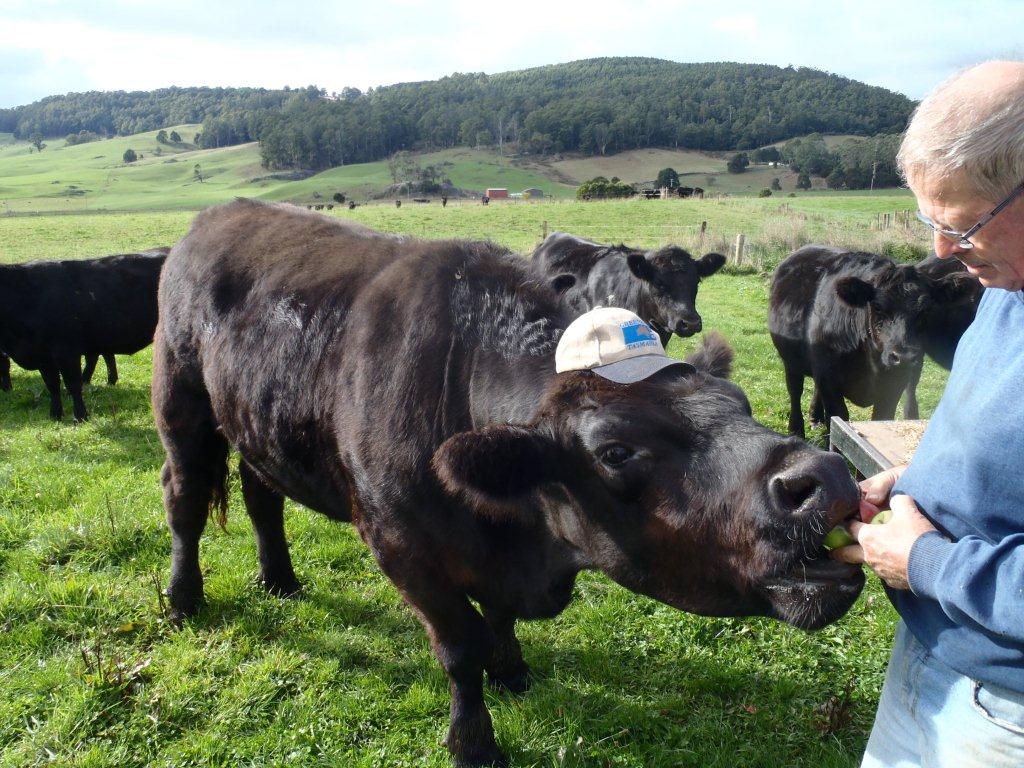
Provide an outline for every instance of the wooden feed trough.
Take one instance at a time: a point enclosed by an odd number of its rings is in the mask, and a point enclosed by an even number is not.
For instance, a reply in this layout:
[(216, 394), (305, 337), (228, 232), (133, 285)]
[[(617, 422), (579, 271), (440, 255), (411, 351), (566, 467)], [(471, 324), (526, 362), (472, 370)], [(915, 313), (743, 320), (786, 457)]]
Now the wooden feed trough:
[(863, 477), (868, 477), (892, 466), (908, 463), (913, 456), (927, 425), (927, 420), (861, 421), (847, 422), (833, 416), (830, 431), (830, 450), (838, 452), (848, 459)]

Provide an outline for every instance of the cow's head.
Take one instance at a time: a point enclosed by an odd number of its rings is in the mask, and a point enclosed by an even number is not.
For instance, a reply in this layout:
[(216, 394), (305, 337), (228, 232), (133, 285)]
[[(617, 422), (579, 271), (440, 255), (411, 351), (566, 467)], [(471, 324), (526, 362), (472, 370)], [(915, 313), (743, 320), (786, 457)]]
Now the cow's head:
[(669, 332), (673, 332), (682, 337), (691, 336), (702, 329), (702, 321), (694, 306), (700, 280), (713, 274), (725, 264), (725, 257), (717, 253), (709, 253), (695, 260), (688, 251), (675, 246), (668, 246), (658, 250), (645, 253), (633, 251), (626, 256), (627, 264), (633, 276), (645, 284), (644, 319)]
[(743, 391), (723, 378), (732, 354), (721, 338), (713, 334), (708, 346), (692, 360), (695, 365), (669, 367), (638, 384), (615, 384), (589, 371), (564, 372), (555, 379), (536, 422), (525, 426), (495, 425), (451, 437), (434, 455), (434, 466), (445, 487), (470, 503), (479, 515), (516, 520), (525, 525), (543, 527), (578, 551), (581, 567), (598, 568), (627, 588), (690, 612), (716, 616), (769, 615), (806, 629), (816, 629), (840, 617), (853, 603), (865, 582), (861, 569), (830, 560), (821, 544), (826, 532), (857, 509), (860, 494), (841, 458), (766, 429), (754, 421)]
[(966, 273), (954, 273), (938, 279), (929, 278), (912, 266), (890, 264), (865, 279), (854, 276), (840, 277), (835, 284), (836, 293), (843, 303), (853, 308), (866, 310), (869, 338), (879, 357), (881, 364), (887, 368), (918, 363), (923, 354), (920, 330), (931, 312), (971, 299), (976, 291), (976, 282)]

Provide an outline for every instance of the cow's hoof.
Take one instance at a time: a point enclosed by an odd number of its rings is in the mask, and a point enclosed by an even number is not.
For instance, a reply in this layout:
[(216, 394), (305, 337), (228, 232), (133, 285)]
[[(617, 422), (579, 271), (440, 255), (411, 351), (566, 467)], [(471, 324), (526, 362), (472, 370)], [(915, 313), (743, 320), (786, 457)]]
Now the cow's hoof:
[(501, 751), (496, 748), (494, 750), (478, 754), (461, 756), (457, 755), (452, 756), (453, 765), (457, 768), (507, 768), (508, 764), (508, 760)]
[(453, 720), (445, 740), (455, 765), (459, 768), (481, 768), (485, 766), (498, 766), (502, 768), (508, 765), (507, 759), (496, 744), (489, 715), (485, 709), (481, 709), (481, 714), (477, 717), (460, 718), (457, 725)]
[(169, 588), (165, 593), (169, 598), (169, 606), (168, 617), (175, 626), (180, 627), (186, 619), (198, 614), (203, 600), (203, 595), (202, 591), (175, 589)]
[(302, 591), (302, 585), (294, 576), (286, 577), (275, 577), (265, 575), (260, 577), (260, 581), (268, 593), (274, 596), (283, 598), (299, 596)]
[(524, 665), (521, 669), (498, 673), (488, 673), (488, 683), (493, 689), (506, 692), (517, 695), (525, 693), (530, 688), (531, 682), (531, 676), (529, 668)]
[(118, 379), (116, 377), (114, 378), (108, 378), (107, 382), (108, 386), (114, 386), (118, 383)]

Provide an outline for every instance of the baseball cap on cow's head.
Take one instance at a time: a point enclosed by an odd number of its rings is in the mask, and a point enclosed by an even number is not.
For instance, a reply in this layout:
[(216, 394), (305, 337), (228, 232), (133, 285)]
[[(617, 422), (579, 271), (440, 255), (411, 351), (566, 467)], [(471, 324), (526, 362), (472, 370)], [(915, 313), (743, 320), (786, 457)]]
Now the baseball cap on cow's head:
[(590, 370), (616, 383), (633, 383), (647, 378), (665, 368), (673, 366), (693, 367), (687, 363), (668, 357), (658, 335), (634, 313), (625, 309), (613, 307), (601, 307), (581, 315), (566, 328), (556, 349), (556, 373), (578, 370)]

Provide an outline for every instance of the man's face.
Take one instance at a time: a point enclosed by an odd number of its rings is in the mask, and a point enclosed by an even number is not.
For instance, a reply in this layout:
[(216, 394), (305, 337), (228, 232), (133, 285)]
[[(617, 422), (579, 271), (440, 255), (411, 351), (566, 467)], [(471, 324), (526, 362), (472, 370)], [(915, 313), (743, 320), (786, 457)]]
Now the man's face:
[[(965, 264), (971, 274), (977, 277), (983, 286), (1016, 291), (1024, 288), (1024, 196), (1020, 196), (972, 237), (973, 249), (963, 249), (954, 241), (938, 233), (934, 234), (934, 250), (940, 258), (956, 258)], [(915, 180), (911, 185), (920, 210), (940, 227), (963, 232), (972, 227), (1001, 201), (982, 200), (958, 192), (954, 181), (934, 182), (924, 178)]]

